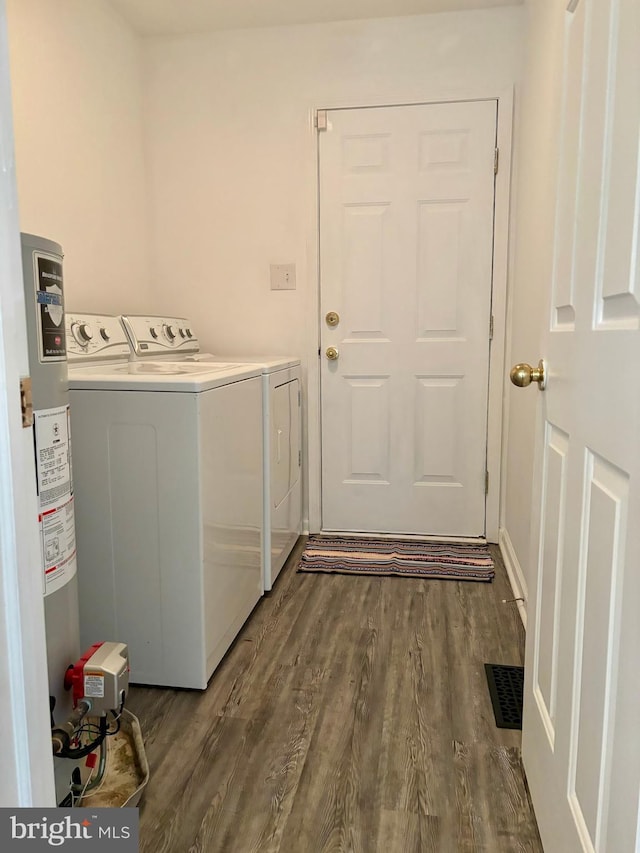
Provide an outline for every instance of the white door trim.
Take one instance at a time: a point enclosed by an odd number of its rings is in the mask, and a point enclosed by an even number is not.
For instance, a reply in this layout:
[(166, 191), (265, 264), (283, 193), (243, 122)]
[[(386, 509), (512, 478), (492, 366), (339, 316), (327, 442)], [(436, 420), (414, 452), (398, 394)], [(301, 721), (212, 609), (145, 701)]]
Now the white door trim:
[(0, 714), (5, 734), (3, 749), (3, 771), (0, 775), (0, 807), (54, 806), (55, 798), (50, 731), (43, 595), (38, 531), (32, 431), (21, 427), (19, 377), (28, 374), (28, 356), (23, 291), (8, 59), (7, 24), (4, 0), (0, 0), (0, 473), (0, 655)]
[[(508, 271), (513, 108), (513, 87), (495, 92), (481, 93), (477, 92), (459, 93), (450, 96), (384, 100), (376, 102), (340, 103), (323, 102), (309, 108), (310, 155), (318, 168), (318, 134), (313, 124), (317, 109), (333, 109), (481, 100), (496, 100), (498, 104), (497, 143), (500, 150), (500, 161), (495, 190), (494, 259), (492, 309), (494, 328), (489, 374), (487, 460), (489, 475), (489, 489), (486, 506), (486, 536), (488, 541), (499, 542), (499, 525), (503, 422), (502, 411), (505, 369), (506, 317)], [(320, 341), (319, 310), (320, 290), (319, 267), (319, 195), (317, 179), (310, 208), (313, 212), (313, 240), (308, 247), (310, 278), (306, 329), (309, 342), (307, 384), (307, 460), (309, 508), (308, 526), (309, 532), (319, 532), (321, 528), (321, 483), (320, 364), (318, 356)]]

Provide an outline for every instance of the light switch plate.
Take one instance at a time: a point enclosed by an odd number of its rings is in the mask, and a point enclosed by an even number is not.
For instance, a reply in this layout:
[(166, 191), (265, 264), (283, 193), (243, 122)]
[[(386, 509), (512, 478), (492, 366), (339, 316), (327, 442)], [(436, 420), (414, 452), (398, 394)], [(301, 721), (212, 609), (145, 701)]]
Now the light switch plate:
[(296, 290), (296, 265), (292, 263), (290, 264), (270, 264), (270, 274), (271, 290)]

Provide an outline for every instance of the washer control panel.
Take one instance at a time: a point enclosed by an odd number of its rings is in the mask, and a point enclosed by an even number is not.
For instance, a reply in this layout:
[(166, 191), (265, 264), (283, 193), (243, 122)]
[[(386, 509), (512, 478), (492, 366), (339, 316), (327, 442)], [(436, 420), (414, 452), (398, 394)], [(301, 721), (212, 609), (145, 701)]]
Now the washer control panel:
[(127, 336), (119, 317), (114, 316), (84, 313), (65, 313), (65, 327), (67, 343), (67, 357), (70, 364), (90, 360), (105, 360), (115, 358), (127, 358), (131, 352)]
[(159, 356), (174, 353), (191, 354), (198, 353), (200, 348), (198, 339), (189, 320), (182, 318), (178, 318), (148, 315), (123, 315), (121, 319), (132, 349), (136, 356)]

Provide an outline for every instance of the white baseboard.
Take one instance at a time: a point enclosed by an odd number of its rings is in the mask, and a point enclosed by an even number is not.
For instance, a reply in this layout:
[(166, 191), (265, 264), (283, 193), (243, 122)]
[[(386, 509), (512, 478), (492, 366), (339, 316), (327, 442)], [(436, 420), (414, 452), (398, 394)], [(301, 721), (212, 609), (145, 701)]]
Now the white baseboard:
[(502, 556), (508, 575), (514, 598), (521, 599), (516, 602), (525, 631), (527, 627), (527, 614), (528, 592), (526, 581), (524, 575), (508, 532), (505, 528), (501, 527), (499, 531), (499, 545)]

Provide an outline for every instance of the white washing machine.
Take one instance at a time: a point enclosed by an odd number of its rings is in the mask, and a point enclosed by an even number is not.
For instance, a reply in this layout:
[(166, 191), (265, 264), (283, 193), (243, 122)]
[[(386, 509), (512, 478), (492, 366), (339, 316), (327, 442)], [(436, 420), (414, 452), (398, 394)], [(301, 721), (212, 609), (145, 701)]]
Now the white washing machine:
[[(231, 356), (229, 360), (258, 364), (262, 374), (263, 402), (263, 443), (264, 477), (262, 561), (264, 590), (269, 592), (300, 534), (302, 525), (301, 378), (300, 360), (294, 357), (274, 356), (249, 356), (241, 359)], [(171, 361), (222, 363), (227, 359), (209, 353), (202, 353), (192, 324), (187, 319), (156, 316), (138, 316), (126, 315), (121, 318), (136, 358)]]
[(262, 396), (260, 367), (243, 364), (170, 364), (131, 362), (128, 340), (118, 318), (67, 314), (69, 379), (77, 521), (78, 569), (82, 643), (114, 635), (129, 645), (132, 682), (202, 690), (262, 594), (261, 546), (263, 471), (260, 426)]

